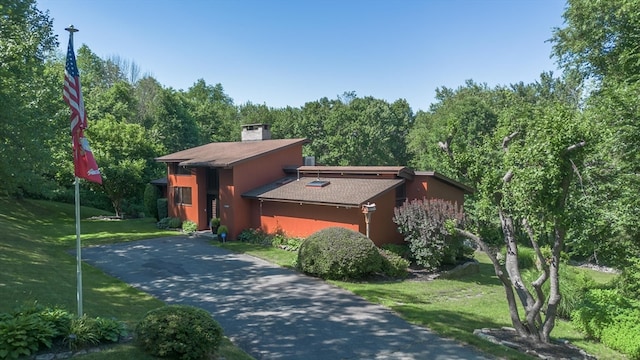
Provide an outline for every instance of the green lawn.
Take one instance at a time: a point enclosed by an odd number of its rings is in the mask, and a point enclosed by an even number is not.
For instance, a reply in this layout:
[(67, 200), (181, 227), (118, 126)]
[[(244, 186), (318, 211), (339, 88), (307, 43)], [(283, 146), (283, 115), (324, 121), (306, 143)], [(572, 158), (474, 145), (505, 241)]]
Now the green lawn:
[[(511, 325), (503, 288), (496, 276), (489, 260), (483, 253), (477, 253), (476, 257), (480, 263), (480, 274), (457, 280), (439, 279), (425, 282), (415, 281), (369, 282), (347, 282), (331, 281), (335, 285), (353, 292), (373, 303), (381, 304), (393, 310), (408, 321), (431, 329), (437, 333), (475, 346), (483, 351), (499, 357), (511, 359), (530, 359), (532, 358), (505, 348), (491, 344), (473, 335), (473, 330), (486, 327), (495, 328)], [(566, 321), (558, 321), (551, 336), (566, 339), (601, 359), (626, 359), (623, 355), (607, 348), (601, 344), (587, 340)], [(272, 262), (282, 266), (290, 267), (296, 257), (296, 253), (284, 251), (279, 249), (244, 243), (230, 242), (224, 244), (212, 243), (236, 252), (243, 252)], [(591, 270), (583, 270), (601, 284), (611, 281), (615, 275), (595, 272)]]
[[(0, 198), (0, 312), (8, 312), (23, 304), (31, 304), (35, 301), (43, 305), (56, 305), (64, 307), (72, 313), (76, 313), (76, 260), (75, 209), (73, 205), (41, 201)], [(114, 317), (126, 323), (132, 329), (147, 311), (165, 305), (161, 301), (147, 294), (137, 290), (91, 266), (83, 264), (83, 307), (86, 314), (93, 317)], [(178, 235), (175, 231), (157, 230), (154, 219), (142, 219), (118, 221), (86, 220), (92, 216), (103, 215), (107, 212), (88, 208), (81, 208), (81, 239), (84, 246), (131, 241), (149, 238)], [(129, 344), (116, 346), (106, 351), (82, 357), (89, 359), (146, 359), (135, 347)], [(252, 359), (228, 341), (221, 350), (221, 355), (228, 359)]]

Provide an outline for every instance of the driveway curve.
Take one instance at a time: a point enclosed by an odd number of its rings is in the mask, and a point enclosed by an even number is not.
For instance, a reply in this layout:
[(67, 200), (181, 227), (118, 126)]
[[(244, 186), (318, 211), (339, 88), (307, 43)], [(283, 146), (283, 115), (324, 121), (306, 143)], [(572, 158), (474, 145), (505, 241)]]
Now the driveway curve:
[(210, 312), (223, 328), (226, 335), (239, 347), (257, 359), (438, 359), (490, 359), (473, 348), (438, 336), (426, 329), (408, 323), (386, 308), (368, 302), (354, 294), (319, 280), (247, 255), (233, 253), (209, 244), (209, 239), (202, 237), (172, 237), (83, 248), (83, 260), (111, 275), (170, 304), (183, 304), (197, 306)]

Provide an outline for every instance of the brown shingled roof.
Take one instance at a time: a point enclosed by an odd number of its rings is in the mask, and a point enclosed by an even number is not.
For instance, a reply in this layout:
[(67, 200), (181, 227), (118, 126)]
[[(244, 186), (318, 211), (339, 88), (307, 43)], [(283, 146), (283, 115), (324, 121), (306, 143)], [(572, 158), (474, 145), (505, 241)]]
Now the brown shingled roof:
[[(350, 178), (329, 178), (303, 177), (298, 180), (294, 177), (287, 177), (273, 183), (257, 188), (242, 194), (243, 197), (257, 199), (265, 201), (288, 202), (337, 206), (359, 207), (379, 195), (391, 190), (404, 183), (404, 179), (372, 179)], [(307, 184), (317, 180), (325, 180), (330, 182), (328, 186), (318, 187), (308, 187)]]
[(157, 162), (178, 163), (182, 166), (189, 166), (196, 167), (200, 166), (215, 167), (228, 167), (253, 158), (258, 157), (277, 150), (296, 145), (306, 143), (308, 139), (282, 139), (255, 141), (233, 142), (223, 142), (211, 143), (177, 152), (156, 158)]

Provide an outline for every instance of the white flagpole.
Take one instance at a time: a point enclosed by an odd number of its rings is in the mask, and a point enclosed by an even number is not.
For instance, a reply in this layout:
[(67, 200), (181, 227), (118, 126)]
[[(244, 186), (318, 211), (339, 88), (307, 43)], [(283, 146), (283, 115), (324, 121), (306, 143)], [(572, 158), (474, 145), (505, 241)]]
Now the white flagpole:
[[(75, 178), (75, 211), (76, 233), (76, 245), (77, 279), (77, 288), (76, 292), (77, 302), (77, 311), (78, 317), (83, 316), (82, 275), (82, 262), (81, 251), (80, 208), (79, 179), (76, 175)], [(70, 40), (71, 45), (73, 41), (73, 34), (78, 31), (72, 24), (68, 28), (64, 28), (69, 32)], [(74, 166), (76, 166), (75, 161), (74, 162)], [(78, 94), (79, 97), (81, 94)]]
[(82, 260), (81, 253), (80, 220), (80, 207), (79, 184), (79, 179), (76, 175), (75, 180), (75, 210), (76, 232), (76, 245), (77, 249), (76, 253), (77, 269), (77, 307), (78, 317), (83, 316), (82, 276)]

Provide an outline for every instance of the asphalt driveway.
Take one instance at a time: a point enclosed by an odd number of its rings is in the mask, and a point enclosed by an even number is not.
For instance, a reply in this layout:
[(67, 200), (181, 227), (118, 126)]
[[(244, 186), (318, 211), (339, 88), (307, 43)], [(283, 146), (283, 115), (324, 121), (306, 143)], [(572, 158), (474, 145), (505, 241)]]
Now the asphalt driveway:
[(208, 244), (209, 239), (201, 237), (173, 237), (84, 248), (82, 260), (168, 303), (193, 305), (208, 310), (221, 325), (226, 335), (238, 346), (257, 359), (484, 359), (490, 358), (472, 348), (438, 336), (423, 328), (409, 324), (385, 307), (371, 304), (356, 295), (321, 281), (243, 254), (236, 254)]

